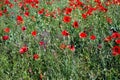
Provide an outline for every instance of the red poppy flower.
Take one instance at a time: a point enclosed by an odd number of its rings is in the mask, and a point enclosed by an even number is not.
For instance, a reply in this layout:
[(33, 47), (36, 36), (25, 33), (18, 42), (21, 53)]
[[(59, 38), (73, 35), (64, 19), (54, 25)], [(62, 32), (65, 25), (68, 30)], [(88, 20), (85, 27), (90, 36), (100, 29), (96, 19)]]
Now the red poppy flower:
[(44, 15), (47, 17), (50, 17), (51, 15), (52, 14), (48, 12)]
[(112, 40), (112, 37), (111, 36), (107, 36), (104, 40), (104, 41), (108, 42)]
[(63, 20), (65, 23), (69, 23), (71, 21), (71, 17), (69, 16), (65, 16), (64, 15)]
[(115, 42), (118, 44), (120, 44), (120, 39), (116, 39)]
[(23, 3), (21, 2), (18, 3), (19, 8), (21, 8), (23, 5)]
[(19, 52), (21, 53), (19, 54), (22, 54), (28, 51), (28, 47), (26, 46), (22, 46), (24, 47), (20, 48)]
[(22, 16), (19, 16), (19, 14), (16, 18), (18, 26), (20, 24), (22, 24), (24, 23)]
[(93, 14), (93, 10), (94, 11), (98, 8), (94, 8), (90, 6), (89, 8), (88, 6), (88, 12), (87, 10), (86, 15), (92, 15)]
[(2, 37), (3, 40), (8, 40), (9, 38), (9, 36), (7, 35), (3, 36)]
[(3, 11), (3, 13), (7, 13), (8, 11), (6, 7)]
[(10, 2), (9, 0), (5, 0), (5, 2), (4, 2), (6, 5), (11, 3)]
[(32, 36), (34, 36), (34, 38), (37, 34), (37, 32), (35, 30), (31, 32)]
[(120, 0), (112, 0), (112, 3), (115, 4), (120, 5)]
[(120, 33), (119, 32), (117, 36), (118, 36), (119, 39), (120, 37)]
[(14, 4), (10, 3), (9, 7), (12, 8), (14, 7)]
[(78, 28), (79, 25), (77, 21), (74, 21), (73, 23), (73, 27), (76, 28)]
[(67, 46), (71, 51), (75, 51), (75, 46), (73, 45), (69, 45)]
[(84, 32), (80, 32), (79, 35), (80, 38), (86, 38), (87, 36), (88, 35)]
[(99, 4), (97, 5), (99, 10), (105, 12), (107, 12), (108, 9), (103, 6), (104, 5)]
[(63, 43), (61, 44), (60, 45), (60, 49), (65, 49), (66, 47), (67, 46)]
[(95, 0), (93, 1), (99, 4), (102, 2), (99, 0)]
[(0, 11), (0, 18), (3, 14), (2, 11)]
[(115, 56), (119, 54), (120, 54), (120, 47), (118, 46), (114, 46), (112, 49), (112, 55)]
[(72, 12), (72, 8), (66, 8), (65, 10), (65, 14), (70, 14)]
[(39, 56), (38, 54), (34, 54), (33, 57), (34, 60), (36, 60), (40, 57)]
[(86, 19), (87, 18), (87, 14), (85, 13), (83, 13), (82, 16), (83, 19)]
[(23, 21), (23, 20), (22, 16), (17, 15), (19, 16), (17, 16), (17, 21)]
[(117, 32), (113, 32), (111, 36), (113, 39), (118, 38), (119, 38), (120, 34)]
[(23, 31), (27, 30), (26, 29), (26, 27), (24, 26), (20, 29)]
[(78, 6), (82, 6), (83, 4), (80, 0), (76, 0), (76, 5)]
[(111, 5), (111, 2), (110, 1), (106, 1), (105, 4), (107, 6)]
[(65, 30), (63, 30), (62, 33), (63, 36), (68, 36), (69, 34), (69, 32)]
[(25, 12), (24, 15), (24, 16), (28, 17), (29, 16), (29, 12)]
[(91, 35), (90, 38), (91, 40), (95, 40), (96, 38), (96, 36), (95, 35)]
[(108, 17), (107, 16), (106, 21), (110, 24), (112, 24), (112, 19)]
[(10, 32), (10, 28), (6, 27), (8, 28), (4, 28), (4, 32), (9, 33)]
[(45, 44), (44, 41), (40, 41), (39, 44), (41, 46), (43, 46)]
[(44, 13), (44, 8), (43, 8), (37, 12), (39, 13), (37, 14), (41, 14), (40, 15)]

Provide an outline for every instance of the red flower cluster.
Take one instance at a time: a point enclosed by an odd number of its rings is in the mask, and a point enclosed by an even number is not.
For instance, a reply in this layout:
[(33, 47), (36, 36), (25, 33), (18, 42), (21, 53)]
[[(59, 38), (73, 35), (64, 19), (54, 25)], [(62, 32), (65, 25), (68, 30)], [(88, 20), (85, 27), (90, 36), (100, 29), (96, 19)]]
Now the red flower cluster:
[[(85, 3), (85, 4), (80, 0), (68, 0), (69, 4), (69, 5), (62, 9), (59, 8), (54, 10), (47, 10), (46, 7), (44, 8), (38, 5), (39, 1), (40, 0), (21, 0), (17, 2), (17, 0), (14, 0), (14, 2), (18, 4), (20, 11), (18, 12), (20, 12), (16, 17), (16, 22), (19, 24), (23, 23), (24, 21), (32, 17), (32, 21), (37, 22), (38, 24), (38, 20), (36, 18), (36, 12), (40, 15), (45, 16), (44, 22), (46, 22), (46, 17), (51, 17), (55, 19), (56, 19), (56, 17), (62, 14), (62, 22), (65, 23), (69, 23), (71, 24), (72, 27), (77, 29), (78, 27), (79, 29), (79, 22), (81, 21), (77, 21), (75, 15), (71, 14), (77, 8), (79, 10), (84, 10), (80, 12), (85, 12), (80, 16), (84, 19), (85, 19), (89, 16), (94, 14), (92, 13), (96, 11), (102, 12), (104, 13), (108, 11), (107, 7), (112, 4), (116, 4), (120, 5), (120, 0), (108, 0), (104, 1), (105, 3), (105, 4), (100, 0), (94, 0), (94, 6), (90, 4), (91, 5)], [(116, 32), (113, 32), (112, 35), (108, 36), (103, 40), (106, 42), (110, 42), (112, 39), (116, 45), (112, 48), (112, 53), (113, 55), (117, 55), (120, 54), (120, 33)], [(9, 8), (6, 6), (9, 6), (11, 8), (15, 7), (13, 6), (15, 5), (10, 2), (13, 0), (3, 0), (5, 5), (5, 6), (2, 6), (0, 5), (1, 8), (4, 8), (0, 10), (0, 17), (4, 16), (3, 15), (7, 16), (10, 15), (12, 17), (9, 13)], [(6, 41), (7, 39), (8, 41), (9, 37), (8, 33), (10, 32), (10, 28), (7, 27), (3, 30), (7, 35), (2, 36), (2, 40)], [(75, 46), (73, 45), (69, 45), (61, 44), (60, 47), (62, 49), (68, 48), (69, 49), (72, 51), (75, 51)], [(83, 39), (87, 37), (88, 37), (87, 31), (85, 30), (79, 33), (79, 37)], [(20, 54), (22, 54), (28, 51), (28, 47), (27, 46), (23, 46), (23, 47), (19, 49)], [(61, 32), (62, 36), (66, 37), (70, 35), (69, 31), (65, 30), (64, 30)], [(108, 17), (105, 17), (107, 22), (110, 24), (112, 24), (112, 18)], [(93, 34), (89, 36), (90, 41), (91, 40), (95, 40), (96, 39), (96, 35)], [(37, 31), (35, 30), (31, 32), (31, 35), (35, 37), (37, 36)], [(36, 8), (36, 10), (34, 14), (30, 13), (30, 8)], [(39, 58), (39, 56), (38, 54), (34, 54), (33, 57), (34, 61), (35, 60)], [(40, 41), (38, 44), (45, 47), (45, 43), (44, 41)], [(47, 1), (46, 4), (51, 5), (55, 1), (53, 0), (51, 1)], [(26, 30), (26, 27), (22, 25), (21, 30), (24, 31)], [(73, 22), (72, 21), (72, 17), (74, 16), (75, 17)], [(91, 1), (87, 0), (85, 1), (89, 2)], [(63, 11), (63, 15), (62, 13)], [(41, 18), (43, 18), (42, 16)], [(48, 20), (50, 20), (49, 18)]]
[(120, 33), (116, 32), (113, 32), (111, 36), (112, 39), (120, 38)]
[(79, 8), (80, 7), (84, 5), (84, 3), (79, 0), (69, 0), (69, 6), (73, 7), (73, 9)]
[(113, 47), (112, 48), (112, 54), (113, 56), (120, 55), (120, 46), (118, 46), (120, 43), (120, 33), (116, 32), (113, 32), (112, 35), (108, 36), (104, 39), (104, 41), (109, 42), (112, 40), (117, 44)]
[[(79, 35), (80, 38), (86, 38), (87, 37), (87, 33), (85, 32), (80, 32)], [(96, 38), (96, 36), (95, 35), (91, 35), (90, 38), (90, 40), (95, 40)]]
[(60, 49), (64, 50), (65, 49), (67, 48), (71, 51), (75, 51), (75, 46), (73, 45), (66, 45), (63, 43), (61, 44), (60, 45)]
[(118, 41), (116, 41), (120, 39), (120, 33), (116, 32), (113, 32), (112, 35), (108, 36), (103, 40), (107, 42), (108, 42), (112, 40), (112, 39), (116, 40), (114, 41), (118, 43)]

